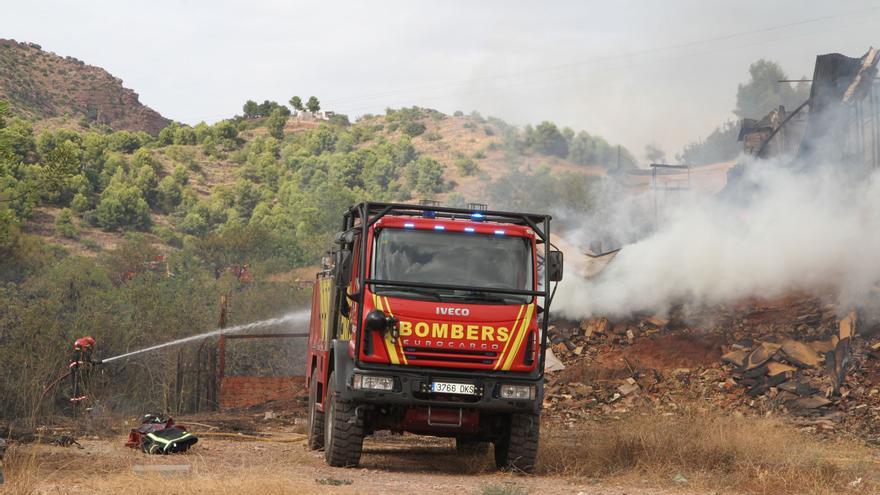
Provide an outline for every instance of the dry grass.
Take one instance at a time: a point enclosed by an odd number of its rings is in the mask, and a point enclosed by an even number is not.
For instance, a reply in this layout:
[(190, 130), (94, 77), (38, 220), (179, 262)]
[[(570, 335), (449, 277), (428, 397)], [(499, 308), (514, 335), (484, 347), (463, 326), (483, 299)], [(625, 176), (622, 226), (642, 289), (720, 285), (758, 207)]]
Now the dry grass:
[(37, 459), (36, 454), (32, 451), (28, 453), (24, 451), (16, 446), (12, 446), (7, 452), (3, 461), (3, 470), (5, 477), (5, 484), (0, 487), (0, 493), (11, 495), (23, 495), (35, 493), (40, 479)]
[(635, 416), (610, 424), (591, 424), (572, 431), (553, 431), (542, 438), (539, 472), (547, 474), (598, 478), (616, 476), (627, 477), (633, 475), (668, 484), (679, 474), (688, 480), (687, 486), (754, 493), (781, 494), (874, 493), (880, 487), (878, 466), (870, 449), (854, 442), (822, 441), (778, 420), (763, 418), (741, 418), (695, 413), (679, 416)]
[[(200, 493), (223, 494), (256, 493), (263, 495), (290, 493), (433, 493), (453, 480), (467, 493), (558, 493), (574, 486), (623, 487), (621, 491), (600, 491), (596, 493), (735, 493), (784, 494), (880, 493), (880, 474), (873, 450), (854, 441), (824, 441), (775, 419), (748, 419), (691, 413), (677, 416), (643, 415), (603, 424), (586, 423), (574, 429), (544, 428), (537, 477), (494, 474), (490, 455), (464, 462), (451, 451), (395, 438), (373, 446), (365, 460), (364, 469), (348, 470), (328, 468), (319, 457), (294, 444), (213, 438), (182, 456), (148, 456), (121, 446), (121, 439), (87, 441), (85, 451), (42, 445), (14, 445), (7, 454), (5, 470), (7, 482), (0, 492), (15, 495), (37, 493), (128, 493), (137, 494)], [(190, 471), (165, 478), (160, 474), (137, 475), (133, 471), (134, 465), (186, 464)], [(472, 467), (475, 471), (461, 470), (462, 463)], [(679, 474), (688, 481), (672, 481)], [(849, 484), (861, 478), (856, 487)]]

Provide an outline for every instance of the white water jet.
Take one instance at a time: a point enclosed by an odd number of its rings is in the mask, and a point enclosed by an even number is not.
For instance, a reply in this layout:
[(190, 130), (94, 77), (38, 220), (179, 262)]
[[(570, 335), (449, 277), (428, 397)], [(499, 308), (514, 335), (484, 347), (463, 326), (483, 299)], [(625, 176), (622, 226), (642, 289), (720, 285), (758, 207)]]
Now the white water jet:
[(207, 338), (233, 333), (237, 333), (258, 328), (274, 326), (294, 322), (309, 322), (310, 310), (306, 309), (290, 313), (280, 317), (224, 328), (218, 329), (200, 334), (182, 338), (164, 343), (126, 353), (101, 360), (106, 363), (140, 354)]

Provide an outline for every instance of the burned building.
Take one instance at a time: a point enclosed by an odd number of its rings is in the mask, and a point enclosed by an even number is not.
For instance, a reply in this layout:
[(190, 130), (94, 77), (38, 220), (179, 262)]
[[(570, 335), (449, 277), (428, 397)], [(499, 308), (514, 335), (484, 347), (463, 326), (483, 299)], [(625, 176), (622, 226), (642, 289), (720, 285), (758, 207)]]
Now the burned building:
[(791, 112), (781, 106), (759, 120), (743, 119), (738, 140), (743, 143), (743, 152), (761, 158), (768, 158), (789, 155), (802, 165), (825, 163), (844, 163), (859, 169), (880, 167), (880, 88), (876, 83), (878, 51), (872, 46), (863, 57), (853, 58), (836, 53), (817, 56), (809, 99)]

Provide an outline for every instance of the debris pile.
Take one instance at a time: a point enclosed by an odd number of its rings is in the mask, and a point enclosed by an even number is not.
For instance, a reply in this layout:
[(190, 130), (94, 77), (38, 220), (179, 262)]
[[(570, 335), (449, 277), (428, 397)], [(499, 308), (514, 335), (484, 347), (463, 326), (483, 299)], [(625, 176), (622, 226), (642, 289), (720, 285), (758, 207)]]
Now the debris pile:
[(616, 321), (600, 318), (578, 322), (558, 321), (550, 327), (548, 335), (553, 353), (566, 365), (564, 371), (548, 373), (545, 407), (549, 413), (567, 422), (616, 416), (642, 407), (669, 412), (688, 407), (721, 410), (740, 415), (780, 414), (816, 431), (853, 430), (880, 439), (880, 342), (871, 344), (867, 329), (858, 329), (855, 311), (840, 318), (837, 306), (812, 297), (790, 298), (774, 301), (753, 302), (737, 306), (709, 308), (683, 316), (681, 309), (667, 317), (652, 316)]

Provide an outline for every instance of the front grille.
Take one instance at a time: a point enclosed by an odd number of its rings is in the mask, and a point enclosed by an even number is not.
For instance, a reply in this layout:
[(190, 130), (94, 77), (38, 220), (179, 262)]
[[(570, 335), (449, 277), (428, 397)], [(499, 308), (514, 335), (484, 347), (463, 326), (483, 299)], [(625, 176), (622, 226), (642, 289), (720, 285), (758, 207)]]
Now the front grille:
[(426, 348), (405, 347), (404, 354), (408, 361), (418, 360), (457, 363), (466, 363), (490, 365), (494, 363), (498, 353), (494, 352), (466, 350)]

